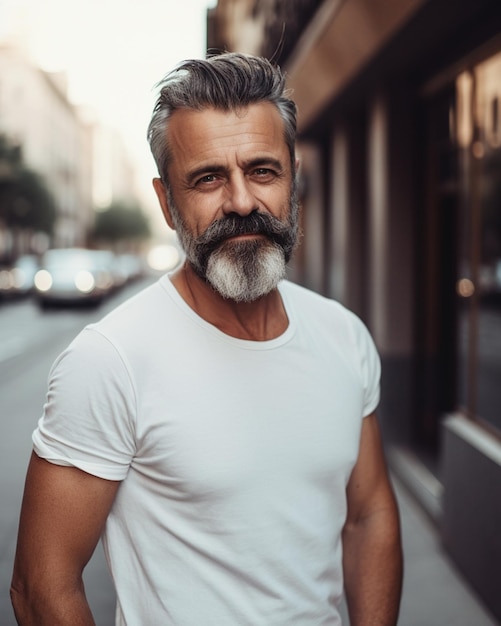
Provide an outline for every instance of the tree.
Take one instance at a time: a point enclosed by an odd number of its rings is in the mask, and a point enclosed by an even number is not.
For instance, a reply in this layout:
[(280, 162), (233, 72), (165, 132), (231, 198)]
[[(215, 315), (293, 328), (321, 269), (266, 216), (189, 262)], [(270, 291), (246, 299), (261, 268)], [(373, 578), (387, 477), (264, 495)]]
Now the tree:
[(147, 217), (139, 206), (125, 203), (126, 202), (115, 202), (102, 211), (96, 212), (96, 217), (94, 227), (90, 237), (91, 241), (103, 241), (109, 244), (115, 245), (121, 242), (130, 242), (135, 243), (149, 238), (151, 233), (149, 222)]
[(0, 221), (9, 229), (24, 229), (51, 234), (56, 220), (56, 208), (54, 200), (41, 176), (24, 164), (21, 147), (10, 144), (5, 136), (0, 135)]

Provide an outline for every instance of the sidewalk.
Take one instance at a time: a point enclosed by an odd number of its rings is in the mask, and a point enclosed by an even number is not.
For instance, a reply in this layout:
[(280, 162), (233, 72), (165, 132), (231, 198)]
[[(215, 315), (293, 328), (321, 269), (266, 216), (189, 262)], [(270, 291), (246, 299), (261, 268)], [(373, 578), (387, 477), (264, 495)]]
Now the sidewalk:
[(405, 564), (404, 583), (399, 626), (500, 626), (499, 622), (489, 615), (479, 599), (463, 579), (443, 549), (437, 530), (426, 514), (401, 483), (393, 479), (401, 514)]

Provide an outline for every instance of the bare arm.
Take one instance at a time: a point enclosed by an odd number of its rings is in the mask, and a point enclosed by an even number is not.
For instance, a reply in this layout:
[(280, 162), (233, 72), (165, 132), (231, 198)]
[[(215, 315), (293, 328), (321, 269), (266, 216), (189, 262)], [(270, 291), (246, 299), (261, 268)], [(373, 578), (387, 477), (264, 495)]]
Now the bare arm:
[(365, 418), (362, 429), (359, 457), (351, 476), (347, 489), (348, 515), (343, 534), (345, 588), (351, 626), (393, 626), (397, 624), (402, 582), (402, 557), (399, 516), (396, 502), (387, 472), (377, 419), (374, 414)]
[(72, 467), (64, 467), (52, 464), (38, 457), (33, 453), (28, 470), (21, 514), (17, 549), (11, 588), (11, 598), (18, 623), (22, 626), (87, 626), (95, 624), (87, 603), (82, 578), (82, 573), (97, 544), (116, 493), (119, 483), (98, 478)]

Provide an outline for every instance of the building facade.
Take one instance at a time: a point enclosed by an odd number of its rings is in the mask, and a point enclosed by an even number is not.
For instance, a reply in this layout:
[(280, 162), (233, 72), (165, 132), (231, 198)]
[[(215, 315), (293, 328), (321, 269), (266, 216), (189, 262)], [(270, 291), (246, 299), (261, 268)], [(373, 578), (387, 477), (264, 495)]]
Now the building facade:
[(135, 172), (122, 138), (117, 130), (105, 125), (97, 123), (94, 128), (94, 144), (92, 160), (93, 164), (93, 193), (94, 205), (98, 211), (104, 209), (114, 202), (133, 203), (138, 203), (138, 195)]
[(501, 620), (501, 278), (501, 4), (496, 0), (328, 0), (313, 2), (274, 0), (221, 0), (208, 13), (208, 48), (261, 54), (281, 63), (299, 109), (299, 150), (303, 196), (303, 242), (291, 274), (300, 283), (346, 304), (366, 321), (380, 350), (383, 366), (380, 414), (390, 463), (439, 526), (446, 549), (491, 612)]
[[(25, 55), (21, 47), (7, 43), (0, 46), (0, 134), (6, 136), (10, 143), (20, 147), (25, 165), (40, 175), (53, 197), (56, 207), (56, 222), (52, 239), (31, 232), (22, 242), (23, 252), (43, 252), (45, 246), (62, 247), (85, 246), (95, 218), (95, 208), (102, 209), (116, 202), (134, 205), (140, 204), (132, 162), (118, 131), (100, 122), (91, 108), (74, 105), (69, 99), (64, 75), (44, 71)], [(3, 248), (13, 239), (0, 224), (0, 256), (9, 256)]]
[(0, 47), (0, 130), (12, 143), (20, 146), (25, 164), (42, 176), (55, 201), (57, 216), (52, 245), (63, 247), (83, 244), (92, 218), (92, 126), (81, 119), (78, 110), (68, 100), (64, 76), (45, 72), (36, 66), (15, 46), (6, 44)]

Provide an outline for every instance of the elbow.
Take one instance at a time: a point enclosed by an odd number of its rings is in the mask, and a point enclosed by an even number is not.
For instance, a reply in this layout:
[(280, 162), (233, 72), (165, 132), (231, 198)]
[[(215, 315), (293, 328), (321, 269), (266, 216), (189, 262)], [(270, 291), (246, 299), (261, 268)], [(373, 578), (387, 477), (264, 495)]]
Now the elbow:
[(11, 584), (10, 591), (11, 602), (17, 622), (19, 626), (52, 626), (56, 624), (95, 624), (86, 600), (84, 587), (81, 577), (73, 580), (71, 576), (64, 575), (64, 582), (58, 581), (54, 574), (49, 578), (40, 573), (36, 574), (24, 575), (15, 569)]
[(34, 580), (15, 571), (11, 582), (10, 591), (10, 597), (12, 606), (17, 622), (18, 626), (40, 626), (47, 623), (46, 617), (50, 612), (50, 586), (41, 584), (39, 580)]
[(13, 609), (18, 625), (22, 626), (36, 623), (30, 617), (30, 604), (26, 590), (26, 586), (19, 581), (15, 576), (12, 580), (10, 588), (10, 598)]

